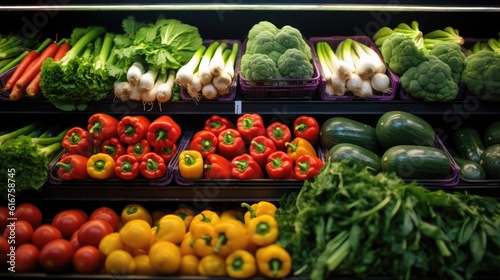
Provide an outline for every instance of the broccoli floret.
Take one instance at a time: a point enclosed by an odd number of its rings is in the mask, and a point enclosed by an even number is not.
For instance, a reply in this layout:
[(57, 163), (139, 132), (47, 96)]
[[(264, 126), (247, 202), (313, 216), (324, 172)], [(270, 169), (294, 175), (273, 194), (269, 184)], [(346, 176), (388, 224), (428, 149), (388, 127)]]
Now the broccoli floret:
[(401, 75), (411, 67), (415, 67), (422, 63), (425, 59), (425, 55), (422, 50), (418, 48), (414, 41), (405, 35), (404, 34), (395, 32), (390, 37), (386, 39), (382, 45), (381, 50), (382, 55), (384, 60), (392, 71), (397, 75)]
[(453, 80), (450, 67), (445, 63), (434, 56), (428, 55), (423, 62), (416, 66), (408, 69), (400, 78), (402, 88), (413, 97), (419, 99), (430, 102), (433, 101), (439, 101), (441, 102), (454, 100), (458, 92), (458, 85)]
[(312, 55), (310, 47), (304, 39), (303, 36), (299, 30), (291, 26), (285, 24), (279, 31), (275, 36), (275, 41), (287, 49), (295, 48), (299, 50), (305, 54), (308, 60), (312, 60)]
[(457, 84), (460, 82), (460, 78), (463, 71), (464, 65), (465, 55), (462, 51), (460, 46), (454, 42), (442, 41), (443, 42), (436, 43), (430, 51), (429, 54), (436, 56), (439, 59), (444, 62), (450, 67), (453, 79)]
[(490, 51), (482, 50), (467, 57), (465, 60), (464, 70), (461, 78), (469, 92), (482, 100), (489, 101), (500, 101), (500, 54), (496, 54)]
[(257, 53), (258, 54), (247, 54), (243, 55), (241, 64), (242, 74), (244, 78), (254, 80), (264, 80), (280, 78), (282, 77), (279, 72), (277, 67), (273, 60), (266, 55)]
[(279, 28), (277, 27), (272, 23), (268, 21), (262, 21), (258, 23), (252, 26), (252, 27), (249, 31), (247, 36), (248, 40), (252, 40), (259, 34), (265, 31), (271, 32), (274, 36), (279, 30)]
[(286, 50), (284, 54), (280, 57), (278, 63), (278, 71), (282, 74), (284, 78), (299, 79), (304, 79), (311, 78), (313, 74), (313, 67), (311, 63), (305, 54), (299, 50), (294, 48)]
[(264, 54), (271, 58), (277, 64), (280, 56), (286, 51), (286, 48), (276, 42), (274, 36), (271, 32), (267, 31), (263, 31), (255, 36), (256, 37), (252, 40), (247, 41), (247, 44), (245, 53), (252, 54), (258, 54), (256, 53)]

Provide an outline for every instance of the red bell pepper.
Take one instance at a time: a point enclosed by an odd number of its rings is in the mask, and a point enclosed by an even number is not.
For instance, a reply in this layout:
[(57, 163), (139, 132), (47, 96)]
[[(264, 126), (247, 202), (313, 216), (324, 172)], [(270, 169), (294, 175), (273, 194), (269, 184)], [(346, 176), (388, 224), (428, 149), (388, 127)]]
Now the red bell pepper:
[(265, 127), (262, 118), (259, 114), (245, 114), (238, 118), (237, 123), (237, 129), (246, 144), (249, 144), (254, 137), (258, 136), (265, 135)]
[(316, 143), (320, 135), (320, 128), (318, 123), (316, 119), (312, 117), (308, 116), (301, 116), (296, 118), (293, 125), (294, 127), (293, 132), (296, 137), (300, 137), (305, 139), (313, 145)]
[(61, 180), (87, 179), (89, 175), (87, 171), (87, 167), (88, 157), (78, 154), (69, 154), (57, 162), (56, 165), (58, 168), (58, 175)]
[(250, 154), (259, 165), (264, 170), (266, 165), (268, 156), (275, 152), (276, 152), (276, 148), (272, 140), (265, 136), (258, 136), (253, 138), (250, 144), (249, 149)]
[(223, 156), (216, 154), (209, 154), (205, 160), (204, 167), (204, 178), (209, 179), (228, 179), (232, 178), (231, 171), (231, 162)]
[(231, 173), (233, 178), (242, 179), (263, 179), (264, 177), (262, 170), (257, 162), (253, 158), (250, 154), (245, 153), (235, 157), (233, 159), (231, 162)]
[(87, 128), (94, 140), (94, 145), (98, 145), (104, 140), (117, 136), (117, 127), (119, 120), (111, 115), (104, 113), (95, 113), (88, 119), (88, 123)]
[(175, 143), (174, 145), (170, 147), (166, 147), (162, 148), (160, 147), (156, 147), (154, 148), (154, 152), (161, 156), (164, 160), (166, 165), (167, 163), (167, 166), (176, 153), (178, 149), (178, 147)]
[(113, 137), (105, 140), (101, 143), (101, 152), (104, 153), (109, 154), (116, 161), (117, 158), (122, 155), (126, 153), (126, 149), (125, 147), (117, 137)]
[(216, 152), (217, 148), (217, 142), (218, 140), (216, 135), (212, 132), (208, 130), (200, 130), (194, 134), (190, 142), (189, 147), (190, 150), (195, 150), (201, 153), (203, 159), (205, 159), (208, 155)]
[(151, 146), (164, 148), (173, 146), (176, 142), (180, 136), (182, 131), (179, 125), (170, 117), (166, 115), (163, 115), (152, 121), (148, 129), (147, 139)]
[(130, 154), (123, 154), (116, 159), (115, 164), (115, 174), (120, 178), (126, 180), (130, 180), (134, 179), (138, 177), (140, 173), (140, 161), (134, 156)]
[(283, 123), (279, 122), (272, 122), (266, 129), (266, 136), (272, 140), (275, 145), (276, 149), (282, 151), (286, 151), (286, 148), (285, 143), (290, 141), (291, 139), (291, 131), (289, 127)]
[(220, 132), (228, 128), (235, 128), (235, 126), (231, 121), (226, 118), (222, 117), (218, 115), (213, 115), (207, 119), (204, 124), (204, 130), (208, 130), (215, 134), (217, 136), (218, 136)]
[(217, 153), (223, 156), (229, 160), (231, 160), (236, 156), (240, 155), (246, 152), (246, 147), (244, 142), (239, 132), (235, 129), (226, 129), (219, 134), (218, 139), (217, 149)]
[(319, 174), (320, 169), (322, 168), (324, 164), (322, 160), (316, 156), (310, 155), (303, 155), (298, 157), (295, 163), (294, 170), (295, 178), (299, 180), (306, 180), (311, 179), (315, 176)]
[(147, 117), (143, 116), (125, 116), (117, 123), (117, 133), (119, 138), (122, 143), (129, 144), (133, 144), (137, 143), (141, 140), (146, 138), (146, 134), (147, 134), (149, 126), (151, 122)]
[(140, 161), (143, 155), (152, 151), (148, 141), (145, 139), (143, 139), (138, 142), (128, 146), (127, 147), (126, 153), (135, 157)]
[(277, 151), (268, 156), (267, 161), (266, 168), (267, 174), (270, 179), (289, 179), (293, 173), (293, 161), (287, 153), (283, 151)]
[(140, 164), (140, 171), (143, 176), (148, 179), (158, 179), (163, 177), (166, 175), (167, 169), (165, 162), (161, 156), (153, 152), (145, 154), (142, 158)]
[(75, 154), (79, 154), (85, 156), (89, 156), (92, 154), (92, 150), (94, 145), (94, 141), (90, 133), (86, 129), (79, 127), (71, 127), (67, 132), (64, 137), (62, 141), (62, 145), (65, 150), (69, 153)]

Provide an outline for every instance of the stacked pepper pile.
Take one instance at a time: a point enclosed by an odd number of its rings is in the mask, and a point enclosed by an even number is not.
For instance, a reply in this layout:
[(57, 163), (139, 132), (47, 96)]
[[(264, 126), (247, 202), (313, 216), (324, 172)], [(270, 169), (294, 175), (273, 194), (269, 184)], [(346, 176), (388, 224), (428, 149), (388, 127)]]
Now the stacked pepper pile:
[(136, 204), (129, 205), (122, 210), (121, 219), (124, 224), (118, 231), (107, 235), (101, 240), (98, 247), (105, 259), (104, 264), (105, 271), (112, 274), (171, 275), (193, 276), (197, 275), (218, 277), (227, 276), (234, 278), (249, 278), (258, 275), (271, 278), (284, 278), (291, 272), (292, 259), (287, 251), (275, 243), (278, 237), (278, 226), (275, 216), (276, 206), (269, 202), (261, 201), (251, 205), (242, 202), (242, 208), (231, 208), (222, 212), (205, 209), (198, 213), (189, 208), (178, 208), (174, 212), (156, 211), (150, 214), (145, 208)]
[(225, 117), (213, 115), (205, 121), (203, 129), (196, 132), (192, 138), (187, 148), (179, 154), (179, 172), (181, 177), (185, 179), (290, 179), (305, 180), (310, 179), (317, 175), (324, 163), (319, 157), (314, 147), (319, 137), (319, 124), (312, 116), (302, 116), (295, 118), (292, 130), (284, 123), (277, 121), (270, 124), (266, 127), (261, 116), (257, 114), (244, 114), (237, 119), (236, 125)]
[(164, 114), (151, 122), (146, 116), (125, 116), (119, 119), (104, 113), (96, 113), (89, 118), (87, 128), (76, 126), (69, 129), (63, 140), (62, 145), (65, 151), (56, 165), (59, 178), (63, 180), (85, 179), (89, 177), (95, 179), (108, 179), (116, 177), (126, 180), (131, 180), (137, 178), (141, 175), (147, 179), (157, 179), (165, 177), (168, 164), (177, 151), (177, 141), (181, 134), (181, 127), (170, 117)]

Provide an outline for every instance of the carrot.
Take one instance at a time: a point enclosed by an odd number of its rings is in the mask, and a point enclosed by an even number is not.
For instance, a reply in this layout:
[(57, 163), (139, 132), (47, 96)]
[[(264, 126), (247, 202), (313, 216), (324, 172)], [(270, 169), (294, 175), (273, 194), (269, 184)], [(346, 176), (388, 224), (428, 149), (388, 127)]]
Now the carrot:
[(9, 100), (14, 101), (15, 101), (19, 100), (22, 96), (24, 92), (22, 88), (19, 88), (14, 86), (11, 91), (9, 95)]
[(19, 78), (28, 67), (32, 61), (36, 60), (36, 59), (39, 55), (39, 54), (36, 50), (32, 50), (24, 57), (7, 81), (4, 87), (5, 90), (8, 91), (12, 89), (16, 83)]
[[(32, 97), (36, 95), (40, 92), (40, 90), (41, 70), (37, 74), (31, 81), (27, 86), (26, 89), (27, 94)], [(64, 43), (59, 46), (59, 47), (56, 53), (53, 58), (54, 61), (60, 60), (66, 53), (70, 48), (70, 47), (69, 43)]]
[(37, 74), (40, 70), (42, 64), (45, 60), (46, 58), (54, 56), (58, 49), (58, 45), (54, 42), (55, 43), (50, 44), (40, 55), (38, 59), (36, 61), (32, 66), (31, 68), (25, 70), (23, 74), (17, 81), (15, 85), (15, 87), (17, 87), (24, 90), (24, 89), (27, 85)]

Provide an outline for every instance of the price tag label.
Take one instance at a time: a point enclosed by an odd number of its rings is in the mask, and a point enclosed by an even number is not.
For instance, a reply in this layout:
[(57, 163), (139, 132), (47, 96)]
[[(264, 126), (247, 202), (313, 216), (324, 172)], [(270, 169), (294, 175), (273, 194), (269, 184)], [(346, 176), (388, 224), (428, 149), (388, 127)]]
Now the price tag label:
[(242, 102), (240, 101), (235, 101), (235, 109), (234, 113), (237, 114), (241, 114), (242, 112)]

